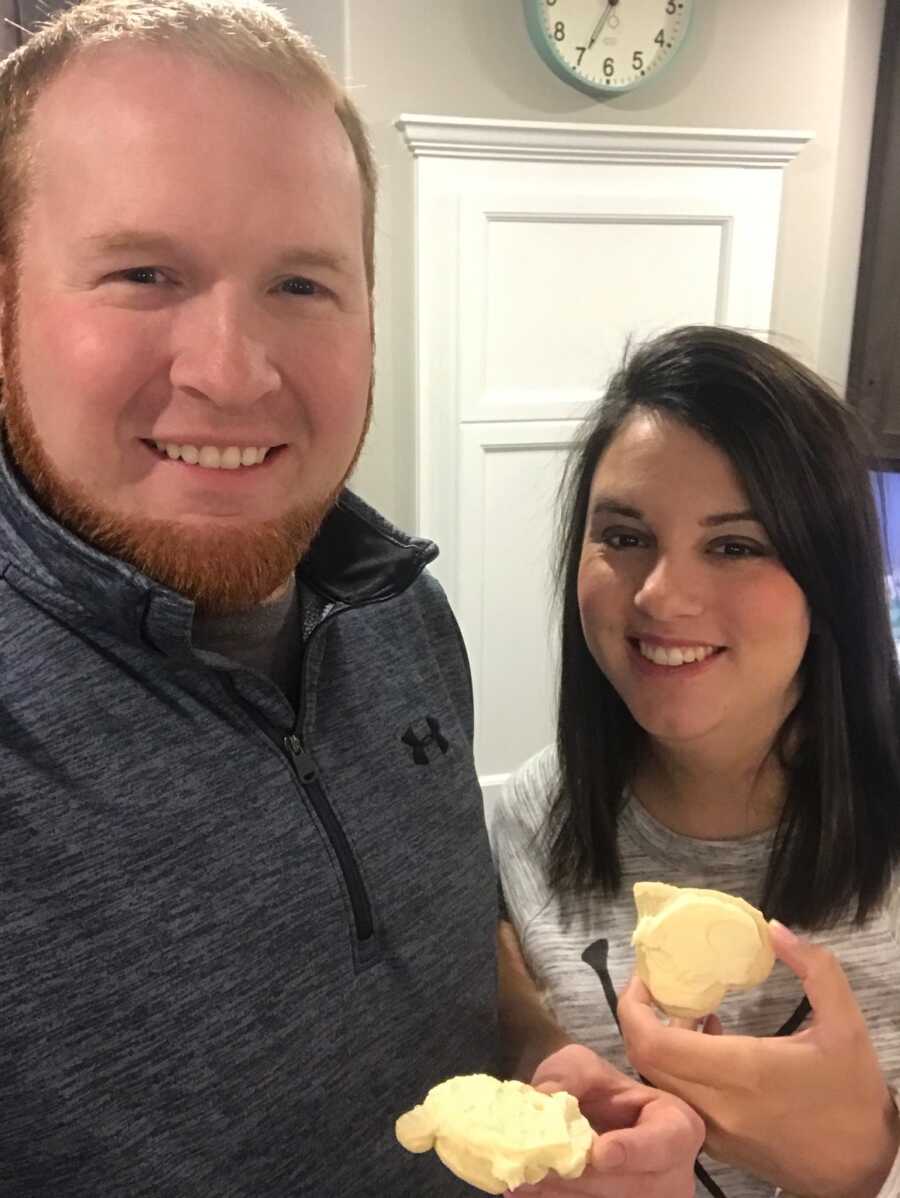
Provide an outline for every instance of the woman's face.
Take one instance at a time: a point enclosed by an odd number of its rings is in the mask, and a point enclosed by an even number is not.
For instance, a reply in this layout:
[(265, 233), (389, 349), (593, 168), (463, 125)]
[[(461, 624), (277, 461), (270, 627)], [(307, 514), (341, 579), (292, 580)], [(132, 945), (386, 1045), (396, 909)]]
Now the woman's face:
[(810, 634), (809, 613), (804, 594), (776, 556), (727, 455), (683, 424), (661, 414), (638, 411), (627, 419), (599, 461), (592, 482), (578, 578), (578, 599), (583, 631), (593, 657), (643, 729), (660, 743), (737, 746), (775, 734), (799, 697), (798, 672)]

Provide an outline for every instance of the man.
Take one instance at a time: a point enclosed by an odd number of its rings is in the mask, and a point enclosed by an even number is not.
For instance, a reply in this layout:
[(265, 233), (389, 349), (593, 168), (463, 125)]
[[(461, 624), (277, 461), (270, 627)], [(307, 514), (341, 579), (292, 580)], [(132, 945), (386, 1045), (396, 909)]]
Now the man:
[[(2, 260), (3, 454), (0, 464), (0, 981), (0, 1193), (82, 1198), (104, 1195), (460, 1195), (468, 1191), (432, 1157), (408, 1156), (393, 1141), (393, 1119), (448, 1074), (496, 1069), (495, 895), (471, 753), (470, 687), (459, 633), (438, 587), (423, 571), (436, 548), (395, 530), (342, 488), (365, 437), (371, 391), (374, 170), (358, 116), (301, 37), (274, 11), (259, 5), (92, 0), (67, 12), (7, 61), (0, 75), (0, 256)], [(671, 1157), (690, 1158), (683, 1134)]]

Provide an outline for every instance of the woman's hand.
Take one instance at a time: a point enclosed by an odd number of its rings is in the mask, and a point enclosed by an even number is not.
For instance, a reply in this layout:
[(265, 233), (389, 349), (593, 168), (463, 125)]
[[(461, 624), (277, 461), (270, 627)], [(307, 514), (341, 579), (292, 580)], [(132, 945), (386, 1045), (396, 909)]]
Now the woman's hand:
[(890, 1171), (900, 1145), (899, 1119), (860, 1011), (844, 972), (831, 952), (801, 940), (779, 924), (771, 924), (774, 952), (799, 976), (812, 1007), (810, 1026), (789, 1037), (777, 1038), (701, 1034), (664, 1025), (656, 1013), (648, 990), (635, 976), (620, 999), (618, 1013), (630, 1060), (653, 1084), (683, 1098), (703, 1116), (707, 1127), (706, 1150), (715, 1158), (744, 1169), (794, 1194), (828, 1198), (875, 1198)]
[(514, 1198), (533, 1195), (549, 1198), (693, 1198), (695, 1191), (693, 1166), (705, 1136), (702, 1121), (681, 1099), (635, 1082), (583, 1046), (569, 1045), (546, 1059), (536, 1070), (531, 1083), (547, 1093), (564, 1089), (578, 1098), (581, 1110), (596, 1131), (589, 1164), (580, 1178), (567, 1181), (551, 1176), (537, 1185), (516, 1187)]

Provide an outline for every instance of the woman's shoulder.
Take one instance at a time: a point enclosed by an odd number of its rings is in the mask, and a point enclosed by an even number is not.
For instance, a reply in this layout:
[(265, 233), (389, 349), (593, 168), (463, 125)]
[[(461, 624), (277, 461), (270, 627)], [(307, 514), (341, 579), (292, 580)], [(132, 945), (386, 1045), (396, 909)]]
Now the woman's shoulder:
[(558, 766), (555, 746), (550, 745), (535, 753), (509, 775), (494, 805), (491, 832), (492, 840), (520, 840), (523, 835), (533, 838), (546, 826), (547, 818), (558, 788)]
[(892, 877), (886, 893), (882, 909), (892, 934), (895, 941), (900, 943), (900, 870), (895, 870)]
[(557, 751), (555, 744), (549, 744), (534, 754), (519, 766), (510, 776), (510, 781), (518, 789), (536, 795), (543, 795), (556, 790), (559, 778), (559, 769)]
[(490, 829), (491, 845), (508, 915), (521, 935), (531, 919), (546, 906), (549, 896), (547, 872), (549, 814), (557, 789), (558, 770), (555, 747), (549, 746), (535, 754), (509, 775), (494, 806)]
[(533, 816), (542, 822), (558, 791), (559, 773), (556, 745), (548, 745), (534, 754), (513, 771), (502, 789), (501, 800), (523, 817)]

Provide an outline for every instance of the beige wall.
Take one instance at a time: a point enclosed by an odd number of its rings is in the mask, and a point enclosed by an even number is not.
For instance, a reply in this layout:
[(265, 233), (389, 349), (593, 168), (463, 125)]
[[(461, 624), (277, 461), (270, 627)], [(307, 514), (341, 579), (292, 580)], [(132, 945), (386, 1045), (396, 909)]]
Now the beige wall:
[[(329, 22), (318, 32), (324, 47), (346, 70), (356, 98), (371, 126), (384, 181), (379, 240), (378, 346), (375, 424), (354, 483), (358, 490), (399, 523), (413, 525), (414, 402), (412, 368), (413, 341), (412, 162), (392, 124), (401, 112), (514, 119), (811, 130), (816, 138), (787, 170), (773, 325), (793, 350), (843, 387), (847, 366), (880, 33), (885, 0), (695, 0), (693, 25), (683, 50), (667, 72), (638, 91), (596, 103), (556, 78), (537, 57), (528, 37), (519, 0), (328, 0)], [(301, 26), (305, 0), (289, 0), (288, 8)]]

